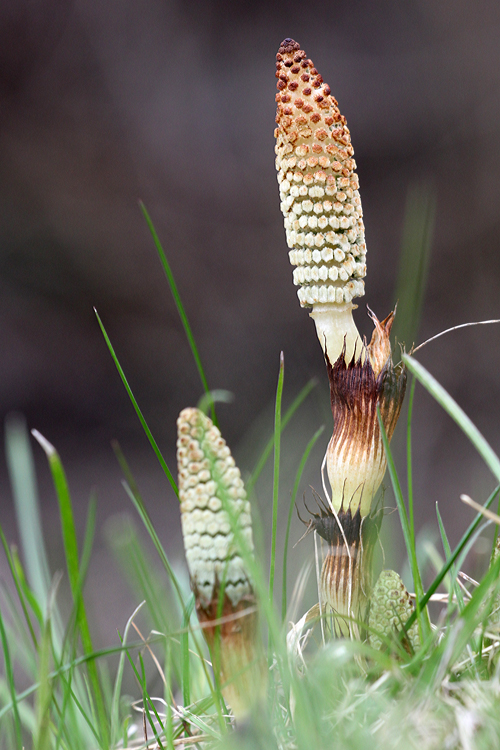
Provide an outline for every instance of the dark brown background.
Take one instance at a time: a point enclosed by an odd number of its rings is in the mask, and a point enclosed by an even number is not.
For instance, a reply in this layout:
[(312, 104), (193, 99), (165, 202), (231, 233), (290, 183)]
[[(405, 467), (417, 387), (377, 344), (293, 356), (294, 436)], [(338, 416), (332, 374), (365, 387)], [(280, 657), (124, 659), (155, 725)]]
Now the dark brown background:
[[(321, 421), (328, 425), (300, 491), (320, 486), (318, 468), (330, 428), (324, 366), (311, 321), (299, 305), (291, 282), (274, 169), (274, 54), (286, 35), (298, 39), (330, 86), (350, 127), (358, 165), (368, 244), (367, 302), (382, 317), (393, 305), (406, 196), (411, 184), (431, 184), (437, 197), (436, 229), (419, 340), (457, 323), (500, 316), (500, 211), (500, 5), (493, 0), (380, 2), (230, 2), (5, 0), (0, 4), (0, 407), (2, 415), (17, 409), (59, 449), (67, 469), (79, 523), (84, 521), (90, 488), (97, 487), (100, 525), (112, 514), (130, 509), (109, 443), (114, 436), (121, 442), (170, 554), (180, 560), (180, 530), (176, 501), (143, 435), (100, 334), (92, 309), (96, 305), (160, 447), (174, 466), (175, 418), (182, 407), (197, 403), (202, 387), (137, 201), (144, 199), (163, 241), (189, 315), (211, 387), (232, 390), (235, 402), (219, 407), (220, 425), (244, 472), (250, 468), (270, 430), (280, 349), (286, 358), (285, 407), (312, 375), (322, 383), (286, 433), (280, 502), (286, 506), (297, 462), (307, 441)], [(415, 477), (418, 526), (435, 528), (434, 503), (438, 500), (453, 542), (472, 515), (458, 500), (463, 491), (482, 501), (494, 482), (452, 422), (419, 389), (415, 406)], [(423, 350), (420, 359), (466, 409), (495, 448), (499, 446), (499, 328), (485, 327), (454, 333)], [(118, 578), (100, 531), (90, 575), (90, 600), (98, 612), (99, 638), (108, 643), (135, 605)], [(46, 529), (54, 569), (62, 564), (56, 505), (43, 455), (35, 445)], [(4, 463), (1, 468), (1, 518), (10, 539), (16, 538)], [(397, 558), (390, 541), (401, 536), (394, 516), (386, 522), (388, 563)], [(270, 518), (270, 486), (263, 481), (258, 494), (265, 522)], [(297, 564), (311, 553), (310, 539), (292, 553)], [(357, 318), (363, 331), (368, 331), (362, 302)], [(293, 540), (302, 532), (294, 520)]]

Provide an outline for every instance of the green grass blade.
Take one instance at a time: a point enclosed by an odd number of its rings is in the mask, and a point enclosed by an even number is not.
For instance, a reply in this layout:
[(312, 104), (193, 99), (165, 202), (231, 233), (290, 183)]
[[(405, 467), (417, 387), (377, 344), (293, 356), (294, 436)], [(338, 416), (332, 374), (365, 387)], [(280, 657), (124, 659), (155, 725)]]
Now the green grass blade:
[(145, 433), (166, 476), (174, 492), (178, 497), (178, 490), (177, 485), (169, 468), (155, 440), (139, 407), (112, 345), (104, 326), (95, 308), (94, 309), (95, 314), (102, 333), (121, 379), (134, 408)]
[(11, 660), (9, 646), (1, 611), (0, 609), (0, 638), (2, 645), (4, 665), (5, 673), (10, 694), (13, 714), (16, 742), (16, 746), (17, 750), (23, 750), (22, 734), (21, 723), (18, 706), (18, 698), (15, 687), (13, 667)]
[(182, 685), (183, 705), (186, 706), (190, 705), (191, 701), (190, 676), (189, 632), (189, 626), (190, 620), (195, 604), (195, 598), (193, 594), (187, 603), (183, 617), (181, 641), (182, 665)]
[[(421, 607), (425, 606), (436, 591), (458, 558), (465, 549), (484, 518), (482, 514), (478, 513), (465, 532), (450, 558), (444, 564), (441, 570), (435, 578), (424, 595), (421, 602)], [(500, 498), (500, 485), (493, 490), (483, 507), (487, 509), (491, 506), (496, 498)], [(411, 627), (416, 617), (416, 612), (414, 612), (407, 621), (407, 628)]]
[(413, 543), (415, 547), (414, 507), (413, 502), (413, 475), (412, 452), (412, 440), (411, 431), (414, 397), (416, 382), (413, 377), (411, 384), (408, 402), (407, 429), (407, 448), (406, 452), (407, 458), (407, 480), (408, 502), (408, 512), (410, 532)]
[(439, 647), (442, 653), (442, 659), (451, 664), (460, 657), (463, 652), (474, 638), (474, 631), (488, 617), (491, 610), (491, 602), (485, 607), (485, 601), (495, 584), (498, 586), (498, 577), (500, 570), (500, 558), (493, 563), (478, 586), (473, 592), (472, 596), (462, 612), (455, 628), (448, 629), (445, 637)]
[[(281, 430), (284, 430), (297, 410), (317, 384), (316, 378), (312, 378), (301, 390), (283, 416), (281, 422)], [(274, 433), (269, 439), (251, 474), (246, 483), (247, 490), (249, 494), (254, 487), (274, 447)]]
[(269, 582), (269, 599), (273, 601), (276, 554), (278, 508), (279, 482), (281, 439), (281, 407), (284, 377), (284, 356), (282, 351), (280, 357), (280, 364), (275, 406), (274, 454), (273, 493), (272, 520), (271, 549), (270, 571)]
[(415, 544), (415, 540), (411, 533), (405, 504), (399, 480), (387, 437), (378, 406), (377, 408), (379, 425), (386, 455), (388, 468), (400, 518), (404, 539), (411, 568), (415, 591), (416, 601), (416, 613), (418, 620), (421, 633), (421, 637), (423, 641), (427, 639), (431, 632), (430, 620), (428, 612), (426, 608), (422, 603), (424, 593), (418, 563)]
[[(167, 748), (170, 750), (175, 750), (174, 737), (173, 717), (172, 714), (171, 705), (167, 702), (165, 709), (166, 714), (165, 719), (164, 732), (167, 743)], [(170, 641), (166, 643), (166, 649), (165, 672), (166, 683), (169, 687), (172, 683), (172, 670), (171, 668), (172, 662)]]
[(445, 410), (463, 431), (472, 443), (494, 475), (498, 482), (500, 482), (500, 460), (489, 444), (474, 424), (457, 403), (428, 371), (416, 359), (404, 354), (402, 358), (408, 368), (422, 384), (433, 397)]
[[(449, 559), (452, 553), (448, 538), (441, 515), (439, 510), (438, 503), (436, 503), (436, 512), (445, 558), (445, 559)], [(462, 611), (464, 607), (464, 601), (462, 591), (456, 580), (456, 573), (454, 569), (451, 576), (450, 597), (450, 604), (452, 599), (453, 594), (455, 594), (460, 611)]]
[(139, 659), (141, 672), (138, 676), (142, 690), (143, 704), (143, 710), (145, 710), (150, 725), (160, 750), (163, 750), (163, 744), (162, 744), (151, 714), (149, 706), (151, 706), (158, 722), (161, 728), (161, 734), (163, 734), (163, 726), (160, 720), (153, 701), (150, 698), (147, 688), (147, 683), (143, 658), (141, 653), (139, 653)]
[[(32, 430), (32, 434), (39, 443), (46, 454), (48, 460), (59, 505), (62, 532), (68, 575), (76, 613), (76, 618), (84, 652), (88, 654), (93, 652), (91, 636), (83, 598), (81, 594), (81, 580), (76, 531), (70, 494), (64, 470), (59, 456), (53, 445), (36, 430)], [(108, 724), (102, 692), (95, 662), (91, 660), (88, 664), (88, 672), (99, 719), (101, 745), (105, 748), (109, 747)]]
[(119, 463), (125, 476), (126, 480), (123, 484), (124, 488), (135, 507), (144, 525), (150, 536), (173, 585), (179, 599), (179, 603), (183, 612), (184, 610), (184, 604), (182, 590), (151, 520), (134, 478), (119, 445), (117, 441), (113, 441), (112, 446)]
[(50, 576), (42, 530), (40, 511), (33, 458), (29, 439), (29, 435), (24, 418), (20, 415), (9, 415), (5, 422), (6, 457), (10, 480), (13, 492), (17, 521), (27, 579), (43, 612), (46, 608), (48, 592), (50, 584)]
[(324, 426), (321, 426), (315, 433), (309, 441), (303, 454), (297, 470), (292, 492), (289, 510), (285, 537), (283, 559), (283, 573), (282, 596), (282, 620), (285, 620), (287, 609), (287, 573), (288, 549), (291, 521), (298, 491), (303, 472), (308, 459), (311, 452), (318, 439), (324, 430)]
[(399, 305), (394, 326), (394, 334), (399, 342), (406, 344), (406, 348), (410, 349), (417, 337), (428, 273), (431, 245), (436, 213), (436, 200), (434, 191), (428, 186), (417, 185), (409, 189), (407, 197), (400, 261), (395, 302)]
[[(111, 704), (111, 746), (117, 743), (120, 736), (120, 721), (119, 708), (121, 693), (125, 659), (125, 649), (120, 655), (118, 667), (115, 679), (113, 694)], [(146, 602), (142, 601), (138, 606), (127, 621), (122, 640), (121, 641), (124, 647), (126, 646), (129, 631), (135, 617)]]
[(50, 592), (47, 604), (47, 614), (42, 631), (40, 641), (38, 677), (39, 687), (37, 691), (35, 704), (36, 708), (37, 721), (35, 746), (37, 750), (48, 750), (51, 746), (51, 715), (50, 710), (52, 701), (54, 700), (52, 684), (49, 678), (52, 647), (51, 620), (53, 608), (58, 581), (54, 581)]
[(175, 279), (163, 248), (149, 214), (144, 204), (141, 201), (139, 204), (152, 236), (160, 261), (162, 265), (178, 312), (190, 347), (193, 355), (200, 378), (204, 389), (211, 402), (211, 413), (212, 421), (217, 425), (214, 400), (211, 397), (208, 383), (188, 318), (179, 293)]
[[(117, 646), (97, 650), (91, 653), (77, 657), (70, 662), (60, 666), (56, 669), (52, 670), (49, 676), (50, 681), (58, 679), (63, 675), (81, 666), (100, 659), (119, 654), (125, 649), (121, 646)], [(16, 703), (18, 704), (34, 695), (39, 688), (39, 684), (37, 681), (16, 696)], [(0, 719), (15, 709), (14, 708), (12, 701), (0, 707)], [(144, 640), (129, 643), (125, 650), (140, 649), (144, 647)], [(148, 644), (151, 644), (163, 642), (164, 636), (152, 636), (148, 638)]]
[[(36, 650), (37, 648), (37, 639), (27, 607), (26, 600), (27, 599), (32, 609), (34, 609), (38, 622), (42, 622), (42, 617), (40, 608), (34, 596), (29, 590), (27, 583), (24, 578), (24, 572), (18, 558), (17, 561), (8, 546), (2, 527), (0, 525), (0, 537), (6, 556), (14, 584), (18, 595), (25, 620), (32, 640)], [(31, 598), (25, 597), (28, 591)]]

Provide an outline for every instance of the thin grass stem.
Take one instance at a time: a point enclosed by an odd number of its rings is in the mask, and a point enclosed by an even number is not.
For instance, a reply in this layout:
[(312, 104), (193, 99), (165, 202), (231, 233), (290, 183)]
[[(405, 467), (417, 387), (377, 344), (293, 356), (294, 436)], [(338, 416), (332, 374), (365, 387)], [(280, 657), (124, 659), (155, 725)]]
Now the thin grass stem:
[(118, 372), (146, 435), (168, 480), (178, 498), (178, 490), (177, 485), (169, 468), (151, 432), (134, 396), (108, 335), (100, 318), (95, 308), (93, 308), (103, 335)]
[(280, 364), (275, 406), (274, 452), (273, 494), (272, 519), (271, 550), (269, 585), (269, 596), (271, 602), (273, 600), (275, 571), (278, 510), (279, 481), (280, 463), (281, 437), (281, 407), (284, 377), (284, 356), (282, 351), (280, 357)]
[(298, 491), (304, 469), (310, 454), (316, 442), (324, 430), (324, 425), (317, 430), (308, 443), (300, 461), (296, 474), (291, 496), (286, 529), (284, 545), (283, 562), (282, 604), (282, 609), (281, 613), (283, 622), (285, 620), (287, 609), (287, 573), (288, 553), (289, 537), (291, 525), (291, 521)]
[(415, 547), (414, 505), (413, 502), (413, 480), (412, 447), (412, 435), (411, 431), (413, 410), (413, 406), (416, 382), (413, 377), (411, 384), (408, 402), (407, 431), (407, 448), (406, 452), (407, 462), (407, 481), (408, 503), (408, 513), (411, 537), (413, 541), (413, 546)]
[[(275, 439), (274, 434), (269, 438), (250, 476), (246, 482), (247, 491), (250, 493), (253, 489), (273, 449)], [(317, 380), (313, 377), (301, 390), (283, 416), (281, 422), (281, 432), (285, 429), (291, 419), (297, 410), (317, 384)]]
[(215, 425), (217, 425), (215, 406), (204, 370), (193, 333), (184, 307), (178, 289), (175, 279), (163, 248), (150, 216), (143, 202), (140, 200), (139, 205), (152, 236), (160, 261), (162, 265), (178, 312), (190, 347), (192, 352), (203, 387), (207, 395), (211, 402), (211, 418)]

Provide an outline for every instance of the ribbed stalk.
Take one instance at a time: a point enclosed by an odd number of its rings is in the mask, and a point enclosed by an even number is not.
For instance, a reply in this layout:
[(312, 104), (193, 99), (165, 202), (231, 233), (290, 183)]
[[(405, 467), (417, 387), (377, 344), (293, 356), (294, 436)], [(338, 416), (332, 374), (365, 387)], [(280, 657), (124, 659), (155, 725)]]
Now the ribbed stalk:
[(377, 534), (377, 522), (369, 517), (362, 519), (358, 510), (353, 518), (349, 512), (338, 514), (338, 521), (335, 525), (336, 531), (334, 540), (329, 543), (328, 552), (324, 559), (321, 571), (320, 588), (320, 600), (325, 615), (331, 615), (329, 620), (332, 631), (336, 636), (350, 636), (360, 639), (362, 632), (373, 584), (372, 577), (372, 557)]
[(379, 411), (387, 434), (391, 438), (399, 415), (405, 390), (406, 376), (403, 367), (393, 367), (389, 338), (394, 312), (381, 322), (369, 311), (375, 327), (370, 343), (361, 340), (352, 316), (354, 298), (364, 295), (364, 277), (366, 273), (366, 248), (362, 209), (350, 132), (328, 85), (297, 42), (287, 37), (281, 44), (276, 57), (276, 164), (287, 243), (300, 305), (309, 307), (324, 354), (328, 372), (334, 428), (327, 450), (326, 468), (331, 490), (319, 515), (314, 513), (308, 528), (316, 530), (328, 545), (320, 577), (320, 605), (333, 616), (333, 631), (340, 635), (360, 635), (360, 628), (352, 620), (364, 621), (371, 589), (372, 552), (377, 524), (371, 516), (373, 500), (386, 471), (386, 459), (378, 419)]

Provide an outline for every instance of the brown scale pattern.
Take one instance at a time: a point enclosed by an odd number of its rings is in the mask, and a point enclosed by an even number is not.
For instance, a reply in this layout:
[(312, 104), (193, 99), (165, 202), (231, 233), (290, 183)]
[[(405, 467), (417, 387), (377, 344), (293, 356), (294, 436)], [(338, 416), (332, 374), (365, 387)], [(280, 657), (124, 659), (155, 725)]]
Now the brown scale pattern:
[(318, 303), (350, 303), (353, 298), (364, 294), (363, 278), (366, 273), (366, 249), (358, 180), (349, 130), (330, 89), (298, 43), (286, 38), (280, 46), (276, 59), (277, 95), (276, 131), (276, 163), (282, 209), (291, 264), (295, 266), (294, 281), (300, 288), (298, 294), (302, 306), (311, 306)]

